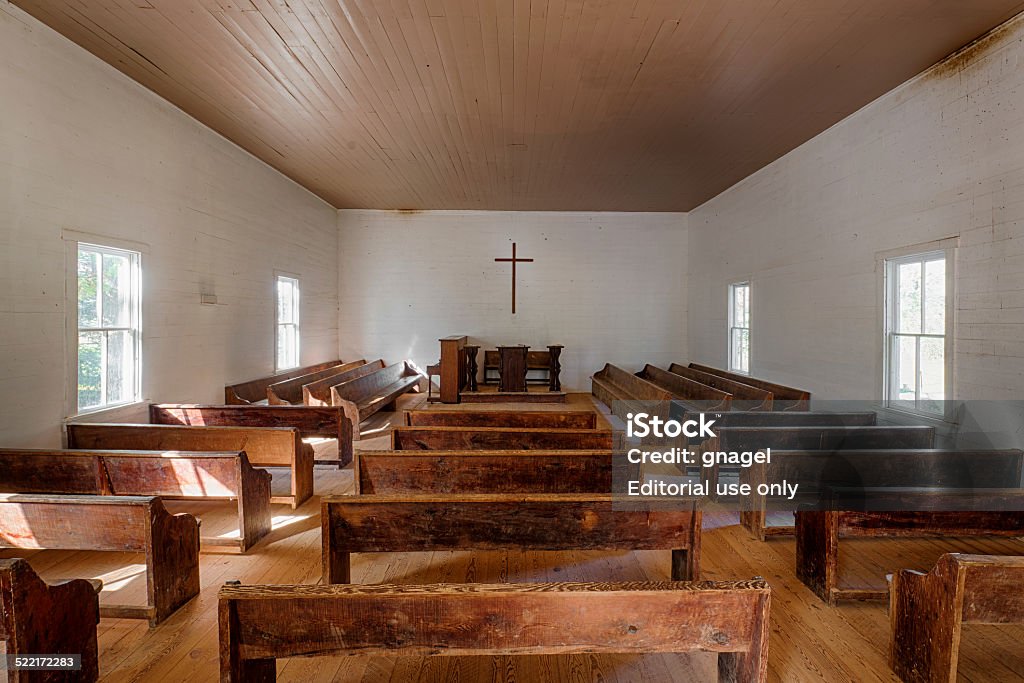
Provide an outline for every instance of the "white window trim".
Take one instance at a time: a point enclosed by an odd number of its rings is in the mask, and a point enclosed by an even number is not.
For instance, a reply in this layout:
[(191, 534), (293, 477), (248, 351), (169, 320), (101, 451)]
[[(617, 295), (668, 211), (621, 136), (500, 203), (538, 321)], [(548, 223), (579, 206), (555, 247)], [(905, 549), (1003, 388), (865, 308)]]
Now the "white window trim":
[[(144, 310), (143, 306), (144, 278), (143, 274), (144, 264), (149, 248), (147, 244), (64, 228), (61, 236), (65, 246), (65, 338), (64, 347), (65, 371), (64, 412), (68, 420), (87, 415), (95, 416), (109, 411), (120, 411), (147, 404), (145, 394), (143, 345), (144, 331)], [(135, 395), (131, 400), (82, 410), (78, 407), (78, 257), (79, 243), (114, 250), (139, 253), (139, 261), (135, 286), (137, 294), (134, 314), (137, 321)]]
[[(750, 376), (752, 370), (752, 324), (753, 316), (751, 303), (752, 299), (752, 285), (750, 279), (731, 283), (728, 287), (727, 332), (726, 346), (727, 350), (726, 366), (729, 372)], [(735, 327), (733, 323), (735, 315), (735, 289), (742, 286), (746, 286), (748, 291), (748, 327), (736, 329), (747, 329), (748, 347), (747, 370), (739, 369), (733, 366), (733, 332)]]
[[(302, 317), (301, 313), (302, 293), (301, 280), (300, 275), (290, 272), (274, 270), (272, 303), (273, 307), (273, 348), (275, 373), (301, 367), (301, 329)], [(297, 321), (295, 325), (296, 329), (296, 365), (286, 368), (280, 367), (278, 363), (279, 357), (279, 331), (280, 321), (278, 317), (278, 284), (281, 279), (290, 279), (296, 282), (296, 288), (299, 293), (299, 305), (295, 308)]]
[[(958, 236), (876, 253), (876, 269), (877, 277), (879, 334), (876, 355), (878, 364), (876, 388), (882, 410), (943, 423), (956, 422), (959, 411), (955, 401), (956, 391), (955, 334), (957, 328), (958, 292), (956, 286)], [(907, 258), (943, 252), (945, 260), (946, 294), (946, 325), (944, 351), (945, 363), (945, 397), (943, 415), (891, 405), (889, 394), (890, 389), (888, 339), (891, 326), (889, 302), (892, 295), (888, 274), (888, 263)]]

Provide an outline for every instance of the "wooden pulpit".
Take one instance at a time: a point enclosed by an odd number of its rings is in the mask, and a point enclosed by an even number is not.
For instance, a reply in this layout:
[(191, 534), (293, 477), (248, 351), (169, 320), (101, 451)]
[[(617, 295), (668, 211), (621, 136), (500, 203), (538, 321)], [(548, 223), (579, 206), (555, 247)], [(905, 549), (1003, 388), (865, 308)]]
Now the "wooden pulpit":
[(526, 377), (528, 368), (527, 359), (529, 347), (525, 345), (516, 345), (512, 346), (498, 346), (500, 365), (499, 392), (527, 392), (527, 387)]

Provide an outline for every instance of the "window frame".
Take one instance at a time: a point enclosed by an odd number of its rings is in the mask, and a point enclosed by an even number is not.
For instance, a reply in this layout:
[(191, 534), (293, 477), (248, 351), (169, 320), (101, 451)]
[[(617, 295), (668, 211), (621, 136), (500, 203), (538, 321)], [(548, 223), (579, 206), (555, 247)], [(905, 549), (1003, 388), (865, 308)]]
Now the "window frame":
[[(66, 230), (61, 234), (65, 244), (65, 263), (66, 267), (65, 288), (65, 414), (71, 418), (121, 409), (144, 402), (143, 352), (144, 342), (143, 317), (143, 268), (147, 249), (146, 245), (102, 236)], [(120, 331), (130, 331), (134, 357), (132, 385), (129, 398), (122, 401), (104, 403), (86, 408), (79, 408), (79, 335), (82, 330), (97, 332)], [(132, 295), (128, 306), (130, 321), (129, 327), (80, 327), (78, 301), (78, 261), (81, 248), (105, 254), (129, 257), (131, 267), (130, 284)]]
[[(752, 310), (752, 284), (750, 280), (730, 283), (728, 290), (727, 333), (727, 367), (730, 372), (749, 376), (752, 368), (752, 344), (751, 332)], [(746, 369), (738, 367), (734, 364), (734, 353), (733, 355), (735, 333), (740, 330), (745, 330), (747, 339)], [(746, 327), (736, 325), (736, 292), (738, 288), (746, 288)]]
[[(274, 315), (274, 363), (275, 371), (279, 372), (294, 369), (301, 366), (301, 279), (297, 274), (280, 271), (274, 271), (274, 293), (273, 297)], [(294, 354), (294, 364), (287, 366), (280, 365), (281, 355), (281, 326), (294, 326), (295, 349)], [(280, 285), (282, 281), (288, 281), (292, 283), (293, 298), (292, 307), (294, 314), (294, 322), (282, 322), (279, 316), (280, 310)]]
[[(955, 366), (954, 361), (956, 316), (956, 250), (958, 238), (948, 238), (943, 240), (879, 254), (882, 296), (881, 307), (882, 334), (881, 339), (881, 402), (885, 409), (917, 417), (948, 422), (955, 421)], [(920, 342), (922, 338), (943, 339), (943, 383), (944, 391), (941, 413), (921, 408)], [(917, 333), (898, 332), (898, 268), (904, 264), (922, 264), (922, 292), (921, 332)], [(924, 332), (926, 285), (924, 281), (926, 262), (944, 259), (945, 323), (943, 334)], [(916, 338), (915, 358), (918, 370), (915, 377), (915, 393), (914, 406), (907, 406), (908, 402), (893, 396), (896, 348), (897, 340), (901, 337)]]

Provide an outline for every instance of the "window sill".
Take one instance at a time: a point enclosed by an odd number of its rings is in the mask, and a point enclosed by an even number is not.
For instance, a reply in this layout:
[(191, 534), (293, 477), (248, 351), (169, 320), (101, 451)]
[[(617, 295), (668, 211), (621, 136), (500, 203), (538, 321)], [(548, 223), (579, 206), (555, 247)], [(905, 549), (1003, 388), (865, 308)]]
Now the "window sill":
[(110, 421), (111, 416), (119, 416), (122, 414), (132, 414), (147, 409), (150, 402), (148, 398), (142, 400), (82, 411), (73, 415), (66, 417), (64, 423), (85, 421), (86, 422), (97, 422)]

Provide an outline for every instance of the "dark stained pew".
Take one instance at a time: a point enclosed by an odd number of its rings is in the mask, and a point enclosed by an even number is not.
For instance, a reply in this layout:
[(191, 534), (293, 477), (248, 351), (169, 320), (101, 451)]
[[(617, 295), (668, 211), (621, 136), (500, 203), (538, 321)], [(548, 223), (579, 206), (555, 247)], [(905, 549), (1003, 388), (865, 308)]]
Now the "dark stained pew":
[[(591, 377), (593, 396), (605, 404), (613, 414), (625, 420), (627, 412), (635, 412), (631, 404), (641, 401), (648, 402), (668, 402), (674, 397), (671, 392), (652, 383), (636, 376), (612, 364), (606, 364), (604, 368)], [(667, 405), (658, 415), (664, 418), (668, 418), (668, 409)]]
[(773, 410), (784, 410), (807, 411), (809, 407), (811, 395), (808, 391), (791, 387), (712, 367), (690, 362), (689, 367), (696, 370), (772, 392), (773, 396)]
[(464, 411), (448, 410), (410, 410), (405, 413), (407, 426), (493, 427), (530, 428), (556, 429), (560, 428), (579, 429), (597, 429), (597, 413), (590, 411), (553, 411), (483, 410)]
[[(888, 594), (886, 587), (839, 587), (839, 539), (854, 537), (962, 537), (983, 536), (1024, 537), (1024, 490), (977, 488), (956, 490), (914, 487), (859, 488), (854, 494), (877, 508), (870, 510), (846, 510), (841, 502), (824, 503), (821, 509), (800, 508), (796, 514), (796, 561), (798, 577), (830, 606), (842, 600), (884, 600)], [(833, 495), (842, 497), (838, 488)]]
[(404, 361), (376, 371), (363, 377), (331, 388), (331, 405), (340, 407), (345, 413), (350, 423), (353, 439), (360, 439), (360, 423), (380, 410), (393, 410), (396, 399), (403, 394), (412, 391), (419, 391), (420, 384), (424, 377), (410, 361)]
[(119, 450), (46, 450), (0, 449), (0, 492), (8, 493), (158, 496), (167, 499), (194, 500), (231, 500), (237, 503), (240, 539), (201, 538), (202, 546), (206, 548), (234, 547), (244, 552), (271, 531), (270, 488), (270, 473), (252, 468), (244, 452), (167, 452)]
[(321, 370), (341, 364), (341, 360), (333, 360), (280, 372), (269, 376), (231, 385), (225, 387), (225, 403), (231, 405), (237, 405), (265, 403), (267, 399), (267, 387), (271, 384)]
[(366, 360), (357, 360), (286, 379), (272, 384), (267, 387), (267, 400), (269, 405), (303, 405), (303, 386), (356, 368), (365, 364)]
[(173, 424), (131, 424), (82, 423), (67, 425), (68, 448), (99, 451), (106, 450), (174, 451), (244, 451), (250, 464), (256, 467), (286, 467), (290, 469), (290, 494), (285, 496), (271, 496), (270, 503), (287, 504), (296, 508), (312, 496), (314, 452), (311, 446), (302, 442), (298, 429), (282, 427), (184, 426)]
[(230, 683), (268, 682), (276, 680), (276, 658), (347, 654), (392, 656), (456, 655), (560, 655), (586, 653), (640, 653), (708, 651), (718, 653), (718, 681), (753, 683), (767, 680), (770, 589), (762, 580), (731, 582), (675, 582), (385, 585), (277, 586), (224, 586), (219, 593), (219, 619), (221, 682)]
[(612, 491), (612, 454), (611, 450), (507, 451), (468, 450), (464, 451), (356, 451), (354, 459), (354, 472), (358, 494), (402, 495), (424, 493), (608, 493)]
[(99, 619), (98, 591), (101, 583), (77, 578), (47, 585), (33, 570), (26, 559), (0, 559), (0, 640), (6, 641), (5, 653), (8, 657), (42, 655), (80, 655), (80, 669), (76, 671), (49, 671), (11, 670), (6, 673), (9, 683), (26, 683), (49, 681), (65, 681), (69, 683), (90, 683), (98, 679), (98, 659), (97, 626)]
[(303, 385), (302, 390), (302, 403), (306, 405), (331, 405), (331, 389), (335, 386), (360, 378), (384, 368), (385, 364), (382, 358), (368, 363), (364, 362), (356, 367), (347, 370), (338, 374), (329, 376), (321, 380)]
[(402, 496), (364, 495), (322, 497), (323, 583), (350, 583), (350, 554), (366, 552), (420, 552), (442, 550), (626, 550), (672, 549), (671, 574), (673, 580), (697, 580), (700, 572), (701, 527), (702, 513), (696, 499), (677, 498), (669, 502), (650, 502), (645, 510), (613, 509), (612, 494), (480, 494)]
[(484, 427), (463, 428), (459, 427), (398, 427), (392, 429), (392, 450), (534, 450), (538, 449), (559, 450), (612, 450), (620, 437), (610, 430), (602, 429), (547, 429)]
[(921, 449), (867, 450), (845, 450), (839, 451), (773, 451), (771, 463), (755, 463), (740, 470), (740, 483), (749, 484), (755, 493), (741, 501), (740, 523), (761, 541), (768, 536), (794, 535), (794, 526), (767, 526), (768, 509), (766, 497), (756, 494), (758, 485), (785, 482), (799, 485), (798, 496), (787, 509), (794, 512), (800, 504), (813, 502), (830, 487), (848, 486), (855, 480), (865, 486), (925, 486), (1002, 488), (1019, 484), (1024, 468), (1024, 452), (1017, 450), (955, 450)]
[(190, 514), (169, 514), (159, 498), (132, 496), (71, 496), (22, 494), (0, 494), (0, 547), (26, 549), (48, 549), (135, 552), (144, 554), (146, 564), (147, 606), (100, 605), (100, 616), (113, 618), (145, 618), (154, 627), (199, 593), (199, 523)]
[(733, 427), (789, 427), (822, 426), (850, 427), (857, 426), (873, 426), (877, 424), (877, 414), (872, 411), (838, 412), (812, 411), (735, 411), (719, 413), (714, 416), (716, 428)]
[(731, 411), (734, 396), (730, 393), (659, 368), (648, 364), (636, 376), (670, 392), (673, 398), (682, 403), (686, 412)]
[(773, 395), (771, 391), (715, 375), (678, 364), (672, 363), (667, 371), (685, 378), (728, 393), (732, 396), (732, 410), (768, 411), (773, 410)]
[[(829, 451), (855, 449), (928, 449), (934, 446), (934, 428), (927, 426), (861, 426), (741, 427), (720, 427), (713, 427), (717, 437), (706, 440), (702, 446), (702, 451), (726, 452), (760, 451), (769, 448), (773, 450), (825, 450)], [(712, 467), (701, 467), (701, 477), (714, 489), (722, 471), (737, 471), (737, 467), (721, 466), (717, 464)]]
[(959, 554), (944, 554), (928, 574), (905, 569), (893, 574), (890, 593), (890, 617), (892, 637), (890, 644), (890, 665), (903, 681), (910, 683), (951, 683), (956, 681), (961, 632), (963, 624), (1024, 624), (1024, 557)]
[(297, 429), (301, 438), (317, 437), (338, 439), (339, 465), (343, 466), (352, 461), (352, 432), (350, 424), (341, 408), (328, 406), (278, 406), (230, 405), (163, 404), (150, 404), (150, 423), (185, 426), (283, 427)]

